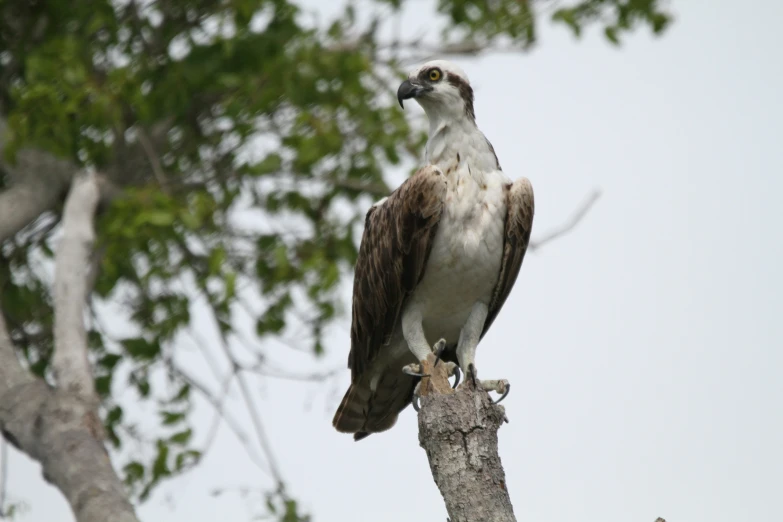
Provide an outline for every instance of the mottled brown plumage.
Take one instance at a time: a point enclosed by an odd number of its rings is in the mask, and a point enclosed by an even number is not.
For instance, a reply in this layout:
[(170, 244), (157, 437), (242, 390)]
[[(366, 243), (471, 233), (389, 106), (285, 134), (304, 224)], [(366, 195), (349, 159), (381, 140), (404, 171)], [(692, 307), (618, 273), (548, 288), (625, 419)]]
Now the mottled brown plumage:
[[(447, 180), (437, 167), (429, 166), (421, 169), (382, 203), (374, 206), (368, 211), (354, 278), (351, 348), (348, 360), (352, 375), (352, 382), (335, 415), (333, 423), (337, 430), (354, 433), (357, 440), (392, 427), (400, 411), (409, 405), (417, 379), (400, 372), (383, 374), (373, 393), (363, 373), (388, 342), (397, 323), (406, 299), (423, 276), (442, 210)], [(506, 300), (517, 278), (529, 243), (534, 213), (534, 201), (532, 188), (528, 182), (520, 187), (509, 184), (505, 189), (508, 213), (505, 220), (504, 245), (501, 268), (492, 298), (482, 336), (487, 332)], [(456, 361), (452, 345), (444, 355), (445, 360)]]
[(382, 202), (371, 207), (367, 214), (355, 270), (352, 305), (351, 347), (348, 359), (352, 383), (335, 415), (333, 423), (338, 430), (360, 434), (364, 431), (380, 431), (388, 417), (393, 413), (392, 424), (398, 412), (410, 403), (416, 380), (400, 371), (398, 375), (384, 375), (372, 393), (367, 379), (363, 379), (365, 370), (388, 342), (398, 322), (403, 305), (423, 274), (443, 207), (443, 202), (447, 181), (439, 168), (430, 165), (420, 169)]
[(508, 211), (505, 224), (505, 238), (502, 262), (498, 280), (489, 307), (489, 311), (482, 334), (483, 338), (505, 302), (513, 287), (519, 273), (531, 236), (534, 213), (534, 199), (532, 185), (528, 182), (518, 188), (511, 184), (506, 186), (506, 199)]
[(366, 215), (365, 226), (355, 271), (352, 311), (351, 346), (348, 364), (352, 372), (352, 382), (356, 380), (375, 357), (383, 345), (387, 344), (400, 315), (405, 299), (414, 289), (423, 274), (443, 207), (443, 199), (447, 182), (439, 168), (427, 165), (406, 181), (381, 204), (371, 208)]
[[(412, 398), (418, 378), (401, 371), (430, 356), (431, 344), (442, 338), (447, 342), (443, 360), (455, 363), (464, 371), (475, 371), (475, 349), (501, 310), (518, 276), (530, 238), (534, 211), (533, 190), (528, 180), (522, 177), (513, 182), (502, 172), (493, 147), (476, 125), (473, 103), (473, 91), (464, 72), (457, 65), (437, 59), (413, 70), (397, 90), (398, 103), (413, 98), (423, 107), (431, 124), (425, 156), (426, 166), (368, 211), (356, 266), (352, 305), (351, 349), (348, 360), (352, 381), (332, 421), (337, 431), (353, 433), (356, 440), (389, 429)], [(505, 379), (481, 381), (484, 387), (505, 395), (509, 383)]]

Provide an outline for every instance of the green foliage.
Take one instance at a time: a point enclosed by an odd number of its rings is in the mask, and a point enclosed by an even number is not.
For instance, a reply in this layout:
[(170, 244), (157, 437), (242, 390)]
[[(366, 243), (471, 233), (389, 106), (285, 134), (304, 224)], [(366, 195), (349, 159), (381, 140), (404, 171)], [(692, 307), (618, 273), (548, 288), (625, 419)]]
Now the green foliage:
[[(189, 417), (194, 386), (178, 367), (173, 353), (177, 336), (193, 326), (192, 307), (207, 307), (225, 341), (235, 334), (236, 309), (250, 299), (264, 303), (255, 320), (260, 343), (291, 331), (317, 355), (323, 353), (322, 331), (342, 312), (338, 291), (340, 279), (350, 272), (357, 255), (358, 232), (369, 201), (389, 194), (382, 174), (390, 166), (419, 160), (424, 133), (411, 129), (395, 99), (399, 57), (384, 55), (376, 36), (382, 20), (358, 27), (354, 6), (320, 28), (305, 24), (300, 8), (289, 0), (270, 0), (114, 2), (99, 0), (92, 2), (0, 2), (0, 115), (10, 124), (5, 157), (13, 159), (21, 147), (35, 148), (100, 171), (118, 191), (111, 200), (103, 203), (97, 218), (97, 265), (88, 342), (108, 438), (116, 449), (135, 438), (146, 449), (118, 466), (130, 491), (143, 501), (160, 482), (192, 468), (200, 459)], [(61, 208), (55, 208), (0, 248), (0, 304), (14, 340), (33, 373), (46, 378), (53, 346), (51, 259)], [(538, 10), (535, 2), (512, 0), (436, 0), (447, 38), (487, 45), (502, 41), (523, 49), (535, 42)], [(585, 0), (557, 10), (551, 17), (579, 35), (586, 24), (599, 21), (611, 43), (638, 24), (648, 24), (656, 34), (666, 29), (670, 19), (655, 0)], [(137, 400), (154, 401), (159, 411), (159, 433), (138, 436), (124, 413)], [(135, 332), (120, 338), (98, 319), (96, 309), (107, 302), (122, 303), (122, 318)], [(278, 491), (269, 497), (268, 510), (282, 522), (306, 521), (293, 500)], [(400, 10), (407, 6), (405, 0), (376, 0)]]
[(550, 11), (550, 4), (558, 7), (550, 14), (553, 21), (567, 25), (576, 36), (580, 36), (584, 27), (593, 24), (602, 25), (607, 39), (614, 44), (619, 44), (619, 33), (631, 31), (638, 24), (647, 24), (654, 34), (661, 34), (671, 21), (671, 17), (662, 6), (663, 2), (659, 0), (583, 0), (562, 5), (558, 2), (536, 2), (529, 0), (438, 0), (438, 11), (447, 16), (450, 21), (445, 30), (445, 35), (458, 39), (466, 39), (479, 45), (478, 50), (488, 43), (510, 39), (514, 46), (526, 49), (536, 43), (538, 11)]
[(629, 32), (638, 24), (647, 24), (655, 35), (661, 34), (671, 22), (671, 17), (661, 6), (662, 2), (658, 0), (588, 0), (569, 7), (564, 7), (555, 11), (552, 16), (553, 20), (566, 24), (578, 38), (581, 34), (584, 26), (596, 21), (603, 23), (605, 36), (612, 44), (619, 45), (620, 41), (619, 37), (622, 32)]

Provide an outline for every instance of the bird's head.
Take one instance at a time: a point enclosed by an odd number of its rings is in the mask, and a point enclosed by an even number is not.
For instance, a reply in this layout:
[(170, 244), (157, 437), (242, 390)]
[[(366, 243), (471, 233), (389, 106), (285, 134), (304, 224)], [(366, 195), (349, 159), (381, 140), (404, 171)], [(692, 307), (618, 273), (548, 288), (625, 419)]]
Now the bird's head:
[(397, 96), (400, 104), (404, 109), (403, 100), (414, 98), (431, 118), (435, 115), (452, 119), (465, 118), (476, 120), (473, 105), (473, 92), (466, 74), (458, 65), (442, 60), (434, 60), (426, 63), (410, 72), (409, 77), (398, 87)]

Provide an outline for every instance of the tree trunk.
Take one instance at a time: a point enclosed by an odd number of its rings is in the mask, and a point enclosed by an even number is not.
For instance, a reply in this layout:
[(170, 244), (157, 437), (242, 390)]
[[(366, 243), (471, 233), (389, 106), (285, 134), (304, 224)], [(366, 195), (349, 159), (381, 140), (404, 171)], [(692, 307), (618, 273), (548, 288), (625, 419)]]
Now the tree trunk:
[(78, 522), (138, 522), (123, 486), (113, 467), (104, 445), (103, 426), (97, 410), (99, 403), (91, 373), (83, 314), (88, 285), (87, 278), (94, 238), (93, 219), (99, 197), (99, 182), (95, 174), (73, 178), (63, 215), (63, 232), (55, 259), (55, 348), (52, 363), (58, 387), (52, 387), (43, 380), (32, 376), (19, 362), (3, 316), (0, 310), (0, 434), (16, 447), (41, 463), (44, 477), (64, 493)]
[(498, 440), (497, 433), (505, 418), (504, 407), (492, 403), (487, 392), (475, 389), (468, 381), (455, 392), (450, 389), (443, 363), (433, 368), (430, 361), (424, 365), (423, 374), (432, 376), (422, 379), (421, 407), (418, 419), (420, 444), (426, 451), (433, 477), (444, 499), (451, 522), (515, 522), (511, 501), (506, 487), (505, 476), (498, 452)]

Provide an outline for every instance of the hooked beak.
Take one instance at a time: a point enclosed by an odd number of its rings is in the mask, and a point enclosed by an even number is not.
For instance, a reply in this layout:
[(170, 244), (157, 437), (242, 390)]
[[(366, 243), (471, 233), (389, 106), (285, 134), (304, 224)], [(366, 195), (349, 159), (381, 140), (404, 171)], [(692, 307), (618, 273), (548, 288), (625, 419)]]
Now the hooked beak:
[(403, 100), (417, 97), (422, 93), (430, 89), (428, 89), (421, 85), (413, 83), (409, 80), (404, 80), (401, 84), (398, 89), (397, 94), (398, 101), (401, 107), (404, 109)]

